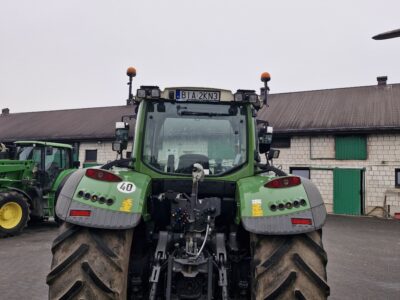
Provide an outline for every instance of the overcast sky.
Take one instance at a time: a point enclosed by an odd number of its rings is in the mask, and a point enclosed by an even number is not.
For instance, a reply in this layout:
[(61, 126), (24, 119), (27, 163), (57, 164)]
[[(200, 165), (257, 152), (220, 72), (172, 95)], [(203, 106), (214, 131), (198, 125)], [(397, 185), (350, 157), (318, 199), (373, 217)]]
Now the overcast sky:
[(36, 111), (100, 106), (123, 105), (127, 97), (126, 70), (129, 65), (137, 67), (137, 76), (134, 82), (135, 88), (143, 84), (165, 86), (207, 86), (233, 89), (258, 89), (261, 85), (259, 78), (261, 72), (268, 71), (273, 77), (270, 85), (272, 93), (376, 84), (377, 75), (387, 75), (390, 83), (400, 83), (400, 38), (376, 42), (370, 38), (380, 32), (400, 28), (400, 0), (340, 0), (268, 1), (206, 0), (110, 1), (0, 0), (0, 108), (8, 107), (13, 112)]

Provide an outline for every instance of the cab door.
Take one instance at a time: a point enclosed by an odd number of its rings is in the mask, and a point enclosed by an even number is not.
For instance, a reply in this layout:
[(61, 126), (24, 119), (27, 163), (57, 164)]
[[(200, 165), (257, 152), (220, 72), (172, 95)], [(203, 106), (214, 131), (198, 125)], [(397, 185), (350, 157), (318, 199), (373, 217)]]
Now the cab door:
[(71, 156), (67, 149), (48, 146), (47, 145), (45, 153), (45, 170), (48, 179), (46, 183), (46, 187), (51, 187), (54, 182), (57, 178), (61, 171), (71, 168)]

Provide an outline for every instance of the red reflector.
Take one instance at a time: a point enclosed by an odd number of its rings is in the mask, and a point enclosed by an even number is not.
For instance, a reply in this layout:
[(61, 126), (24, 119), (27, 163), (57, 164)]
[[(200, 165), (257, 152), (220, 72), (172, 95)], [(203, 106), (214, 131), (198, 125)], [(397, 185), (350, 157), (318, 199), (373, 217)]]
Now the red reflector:
[(291, 223), (294, 225), (312, 225), (312, 219), (302, 218), (291, 218)]
[(90, 217), (91, 215), (91, 211), (89, 210), (70, 210), (69, 214), (70, 216), (79, 217)]
[(85, 175), (90, 178), (97, 180), (112, 182), (121, 182), (122, 180), (120, 177), (112, 173), (99, 169), (87, 169)]
[(264, 185), (264, 187), (271, 188), (283, 188), (296, 186), (301, 184), (301, 180), (300, 177), (295, 176), (291, 176), (289, 177), (282, 177), (274, 179), (268, 182)]

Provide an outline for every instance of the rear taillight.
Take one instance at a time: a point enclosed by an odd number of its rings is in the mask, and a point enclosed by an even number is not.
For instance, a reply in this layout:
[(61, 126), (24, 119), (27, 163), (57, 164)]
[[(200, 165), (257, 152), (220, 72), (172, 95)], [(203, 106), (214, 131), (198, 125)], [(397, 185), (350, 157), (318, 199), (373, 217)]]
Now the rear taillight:
[(312, 219), (304, 218), (291, 218), (291, 221), (292, 225), (312, 225)]
[(301, 180), (300, 177), (295, 176), (291, 176), (289, 177), (282, 177), (274, 179), (268, 182), (264, 185), (264, 187), (271, 188), (283, 188), (296, 186), (301, 184)]
[(122, 180), (120, 177), (112, 173), (99, 169), (87, 169), (85, 175), (90, 178), (97, 180), (112, 182), (121, 182)]
[(90, 217), (91, 215), (91, 211), (89, 210), (70, 210), (69, 215), (75, 217)]

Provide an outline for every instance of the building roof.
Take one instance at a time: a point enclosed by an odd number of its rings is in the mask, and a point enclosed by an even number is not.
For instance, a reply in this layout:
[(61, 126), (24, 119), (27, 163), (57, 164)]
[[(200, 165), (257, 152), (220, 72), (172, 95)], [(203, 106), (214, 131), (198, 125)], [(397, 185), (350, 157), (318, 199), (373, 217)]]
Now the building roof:
[[(264, 107), (258, 114), (258, 119), (267, 120), (274, 128), (274, 132), (280, 134), (307, 134), (365, 132), (388, 131), (400, 131), (400, 84), (381, 85), (321, 90), (274, 94), (269, 95), (269, 107)], [(13, 113), (6, 115), (0, 115), (0, 141), (5, 142), (28, 139), (29, 140), (65, 141), (72, 140), (90, 140), (113, 139), (115, 135), (115, 122), (120, 121), (122, 115), (133, 115), (133, 106), (118, 106), (22, 113)], [(133, 120), (130, 125), (133, 127)]]
[(102, 107), (64, 110), (18, 113), (12, 113), (0, 116), (0, 141), (5, 142), (20, 140), (36, 140), (57, 141), (78, 140), (113, 139), (115, 135), (115, 122), (120, 121), (122, 115), (132, 115), (134, 111), (132, 106), (113, 106), (109, 107)]
[(270, 124), (274, 127), (274, 133), (280, 133), (293, 134), (339, 132), (364, 132), (387, 131), (400, 131), (400, 84), (389, 84), (387, 85), (381, 85), (331, 89), (288, 93), (274, 94), (270, 95), (269, 100), (269, 107), (264, 107), (258, 114), (258, 119), (268, 120)]

